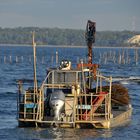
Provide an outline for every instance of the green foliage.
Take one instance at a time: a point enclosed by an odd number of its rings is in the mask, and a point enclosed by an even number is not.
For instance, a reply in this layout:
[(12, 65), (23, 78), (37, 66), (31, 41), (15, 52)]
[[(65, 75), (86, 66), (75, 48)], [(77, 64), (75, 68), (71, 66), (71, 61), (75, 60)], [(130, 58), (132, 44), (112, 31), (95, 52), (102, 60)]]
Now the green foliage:
[[(84, 46), (86, 45), (85, 36), (85, 31), (83, 30), (66, 29), (54, 28), (47, 28), (29, 27), (19, 27), (17, 28), (0, 28), (0, 44), (31, 44), (32, 41), (31, 36), (31, 32), (34, 31), (36, 32), (36, 37), (35, 39), (38, 45), (47, 45), (45, 44), (54, 45), (69, 45)], [(125, 41), (129, 38), (137, 34), (140, 34), (140, 32), (136, 32), (124, 31), (101, 31), (96, 33), (96, 38), (95, 45), (98, 46), (126, 46)]]

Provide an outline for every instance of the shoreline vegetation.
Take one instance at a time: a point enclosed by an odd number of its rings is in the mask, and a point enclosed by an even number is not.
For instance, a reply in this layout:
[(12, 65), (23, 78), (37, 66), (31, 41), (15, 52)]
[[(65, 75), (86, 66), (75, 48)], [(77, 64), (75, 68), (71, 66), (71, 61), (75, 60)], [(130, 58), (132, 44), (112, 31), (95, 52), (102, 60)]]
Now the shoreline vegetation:
[[(35, 40), (38, 46), (56, 46), (56, 45), (65, 47), (65, 46), (69, 47), (78, 46), (86, 46), (85, 34), (85, 30), (75, 29), (69, 29), (51, 28), (47, 28), (29, 27), (20, 27), (16, 28), (0, 28), (0, 46), (24, 46), (28, 46), (33, 43), (30, 41), (32, 40), (31, 31), (36, 31)], [(110, 47), (117, 47), (119, 46), (126, 47), (128, 46), (127, 41), (130, 38), (136, 35), (140, 34), (140, 30), (139, 32), (129, 31), (98, 31), (97, 30), (95, 38), (96, 37), (94, 46), (98, 46), (105, 47), (103, 46)]]

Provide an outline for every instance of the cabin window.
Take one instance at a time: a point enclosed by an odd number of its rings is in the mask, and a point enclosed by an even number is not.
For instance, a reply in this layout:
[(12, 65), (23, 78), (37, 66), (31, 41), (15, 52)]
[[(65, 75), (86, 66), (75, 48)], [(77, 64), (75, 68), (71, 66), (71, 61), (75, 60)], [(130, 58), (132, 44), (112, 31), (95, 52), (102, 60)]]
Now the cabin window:
[(76, 83), (77, 82), (76, 75), (78, 73), (74, 72), (64, 72), (54, 71), (54, 73), (52, 72), (49, 77), (48, 79), (48, 83), (51, 84), (69, 84)]
[(68, 84), (77, 82), (76, 81), (76, 73), (74, 72), (59, 72), (61, 73), (57, 72), (56, 72), (54, 76), (54, 80), (56, 84), (57, 82), (59, 85), (59, 83), (63, 84), (67, 83)]

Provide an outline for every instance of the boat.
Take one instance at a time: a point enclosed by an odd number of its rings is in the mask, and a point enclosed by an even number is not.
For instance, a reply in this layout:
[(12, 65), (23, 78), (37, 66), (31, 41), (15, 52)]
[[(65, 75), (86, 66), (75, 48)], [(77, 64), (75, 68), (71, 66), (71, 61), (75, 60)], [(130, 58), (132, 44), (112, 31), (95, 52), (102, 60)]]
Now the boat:
[(130, 98), (128, 94), (128, 90), (121, 85), (112, 82), (112, 77), (105, 76), (101, 73), (99, 69), (99, 65), (92, 63), (92, 46), (95, 41), (95, 30), (96, 23), (89, 20), (87, 23), (85, 36), (86, 38), (88, 49), (88, 62), (84, 63), (82, 59), (75, 68), (72, 67), (72, 63), (68, 60), (61, 60), (60, 65), (55, 68), (50, 68), (47, 70), (47, 74), (44, 80), (40, 86), (38, 86), (36, 74), (36, 45), (33, 32), (33, 40), (34, 66), (34, 87), (30, 87), (24, 91), (22, 89), (22, 82), (23, 81), (19, 80), (18, 85), (18, 96), (17, 103), (18, 121), (19, 127), (33, 126), (36, 127), (48, 127), (73, 128), (109, 128), (125, 124), (131, 121), (132, 107), (130, 102)]

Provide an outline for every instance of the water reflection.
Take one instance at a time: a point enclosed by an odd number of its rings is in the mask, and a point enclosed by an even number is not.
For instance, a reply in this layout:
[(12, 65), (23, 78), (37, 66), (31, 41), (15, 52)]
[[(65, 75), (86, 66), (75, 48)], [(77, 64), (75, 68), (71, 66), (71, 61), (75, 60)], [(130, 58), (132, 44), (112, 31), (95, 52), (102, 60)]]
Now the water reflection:
[(110, 129), (104, 129), (106, 130), (102, 129), (76, 129), (60, 128), (38, 128), (34, 129), (33, 127), (33, 129), (29, 128), (24, 128), (24, 132), (22, 132), (22, 134), (26, 134), (24, 137), (24, 138), (28, 138), (26, 137), (27, 135), (27, 131), (28, 131), (28, 137), (30, 138), (38, 140), (38, 139), (42, 140), (46, 139), (61, 140), (59, 139), (72, 140), (78, 140), (85, 139), (102, 138), (108, 138), (112, 137), (112, 130)]

